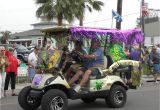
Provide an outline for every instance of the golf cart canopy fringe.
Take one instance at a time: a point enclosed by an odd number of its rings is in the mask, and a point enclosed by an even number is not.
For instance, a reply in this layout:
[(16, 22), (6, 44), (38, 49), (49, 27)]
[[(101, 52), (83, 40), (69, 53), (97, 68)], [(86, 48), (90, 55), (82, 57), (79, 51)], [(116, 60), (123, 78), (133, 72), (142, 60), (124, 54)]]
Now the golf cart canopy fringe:
[(100, 40), (98, 36), (102, 36), (105, 37), (103, 36), (107, 37), (110, 36), (111, 41), (118, 42), (122, 42), (126, 44), (127, 45), (133, 45), (142, 43), (144, 40), (143, 34), (142, 33), (140, 29), (132, 29), (124, 30), (108, 29), (93, 28), (79, 27), (72, 27), (71, 26), (70, 31), (72, 35), (75, 39), (81, 39), (81, 37), (89, 38), (92, 39), (96, 40)]

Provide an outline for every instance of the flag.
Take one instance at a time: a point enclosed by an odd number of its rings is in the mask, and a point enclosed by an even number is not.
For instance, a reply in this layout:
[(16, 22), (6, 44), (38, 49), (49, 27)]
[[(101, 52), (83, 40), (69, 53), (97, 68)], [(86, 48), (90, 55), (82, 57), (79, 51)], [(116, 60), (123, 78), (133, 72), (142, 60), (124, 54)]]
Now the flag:
[(148, 16), (149, 12), (148, 14), (148, 3), (146, 3), (142, 0), (141, 11), (141, 16), (145, 17)]
[(122, 17), (116, 12), (112, 9), (112, 20), (113, 18), (116, 19), (117, 22), (122, 22)]

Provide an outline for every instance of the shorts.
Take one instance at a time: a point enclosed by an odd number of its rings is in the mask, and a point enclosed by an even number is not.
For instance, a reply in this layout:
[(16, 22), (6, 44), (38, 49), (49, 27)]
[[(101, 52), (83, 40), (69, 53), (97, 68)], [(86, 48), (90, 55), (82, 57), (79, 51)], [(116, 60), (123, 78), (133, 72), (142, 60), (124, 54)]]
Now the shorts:
[(88, 70), (91, 70), (92, 71), (91, 75), (96, 76), (97, 76), (99, 72), (98, 68), (93, 67), (95, 68), (89, 68), (81, 67), (80, 70), (82, 70), (84, 72)]
[(159, 73), (160, 75), (160, 64), (153, 64), (153, 71), (155, 74)]
[(29, 79), (32, 81), (35, 75), (35, 69), (31, 67), (28, 68)]

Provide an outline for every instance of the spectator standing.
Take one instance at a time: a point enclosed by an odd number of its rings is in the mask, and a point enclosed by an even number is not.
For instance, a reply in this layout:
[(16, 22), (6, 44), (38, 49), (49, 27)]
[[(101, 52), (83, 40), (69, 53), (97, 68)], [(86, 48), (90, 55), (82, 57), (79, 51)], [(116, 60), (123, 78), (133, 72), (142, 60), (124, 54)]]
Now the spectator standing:
[(0, 48), (0, 99), (4, 97), (4, 86), (6, 74), (5, 72), (5, 68), (8, 64), (8, 60), (6, 56), (5, 55), (5, 49), (2, 45)]
[(16, 57), (14, 56), (14, 52), (13, 48), (9, 48), (8, 58), (9, 64), (7, 68), (6, 69), (6, 74), (5, 83), (4, 92), (4, 96), (6, 96), (6, 92), (8, 89), (8, 87), (11, 79), (11, 84), (12, 94), (10, 95), (15, 96), (16, 95), (15, 92), (15, 86), (17, 73), (18, 65), (18, 61)]
[(139, 47), (135, 47), (131, 52), (130, 56), (131, 58), (131, 60), (140, 61), (142, 61), (141, 55), (141, 51)]
[(34, 77), (36, 70), (38, 59), (38, 54), (39, 48), (40, 47), (36, 46), (35, 45), (34, 50), (33, 52), (29, 54), (28, 59), (28, 66), (29, 64), (28, 72), (30, 81), (32, 81)]
[(157, 78), (160, 73), (160, 55), (158, 53), (156, 48), (154, 47), (152, 50), (152, 52), (150, 56), (151, 64), (153, 65), (153, 69), (154, 77), (156, 83), (160, 83), (157, 81)]
[(14, 55), (17, 59), (17, 54), (16, 47), (16, 43), (13, 44)]
[(157, 47), (157, 52), (160, 56), (160, 44), (158, 44)]

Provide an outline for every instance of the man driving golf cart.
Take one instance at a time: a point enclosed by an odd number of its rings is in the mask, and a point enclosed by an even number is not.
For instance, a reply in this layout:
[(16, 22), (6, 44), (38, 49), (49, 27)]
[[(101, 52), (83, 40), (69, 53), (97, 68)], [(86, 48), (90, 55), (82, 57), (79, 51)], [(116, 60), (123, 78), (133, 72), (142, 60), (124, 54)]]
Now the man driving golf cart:
[(82, 88), (80, 87), (84, 87), (90, 76), (91, 75), (97, 75), (98, 73), (98, 72), (97, 68), (100, 67), (98, 68), (103, 68), (104, 61), (103, 58), (103, 53), (99, 46), (100, 45), (100, 41), (96, 41), (92, 40), (90, 50), (89, 49), (89, 54), (84, 54), (82, 57), (88, 60), (86, 62), (83, 66), (82, 64), (82, 68), (80, 68), (69, 82), (69, 85), (72, 85), (74, 83), (82, 76), (82, 80), (81, 80), (79, 85), (76, 86), (74, 90), (77, 92), (80, 92), (78, 91)]

